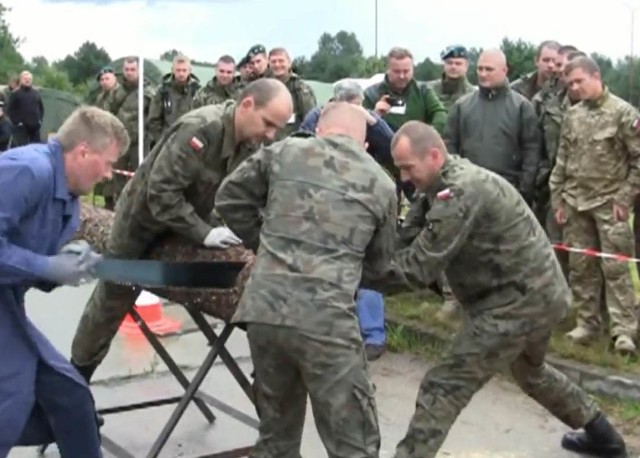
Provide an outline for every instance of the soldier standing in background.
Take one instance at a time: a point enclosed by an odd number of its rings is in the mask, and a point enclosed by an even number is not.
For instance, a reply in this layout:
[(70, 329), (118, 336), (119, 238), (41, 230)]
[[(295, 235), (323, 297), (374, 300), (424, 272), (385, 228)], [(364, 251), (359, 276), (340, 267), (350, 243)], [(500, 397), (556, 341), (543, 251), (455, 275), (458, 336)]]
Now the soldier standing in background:
[(459, 155), (504, 177), (521, 193), (527, 203), (531, 204), (534, 195), (535, 183), (540, 155), (541, 141), (537, 117), (531, 103), (524, 97), (510, 88), (507, 77), (507, 66), (506, 57), (502, 50), (484, 50), (478, 60), (478, 75), (479, 89), (465, 96), (456, 103), (451, 110), (446, 134), (447, 146), (450, 153)]
[(562, 46), (557, 41), (549, 40), (543, 42), (539, 45), (535, 59), (536, 70), (521, 77), (511, 84), (511, 88), (524, 96), (530, 101), (536, 93), (544, 88), (545, 83), (548, 85), (553, 83), (556, 66), (555, 62), (557, 58), (558, 49)]
[(237, 168), (225, 181), (216, 195), (216, 210), (248, 248), (257, 253), (254, 266), (232, 322), (245, 324), (256, 375), (257, 405), (260, 415), (260, 436), (249, 457), (299, 457), (308, 395), (312, 406), (317, 428), (329, 457), (379, 457), (380, 441), (374, 386), (369, 377), (354, 305), (354, 295), (362, 277), (376, 278), (382, 275), (393, 253), (396, 224), (396, 199), (394, 182), (365, 150), (366, 112), (350, 103), (336, 102), (328, 105), (319, 118), (316, 137), (297, 138), (297, 134), (259, 151)]
[(441, 58), (443, 61), (443, 74), (440, 79), (434, 80), (428, 82), (429, 86), (436, 94), (447, 111), (449, 111), (451, 107), (460, 97), (477, 89), (477, 87), (470, 84), (466, 76), (469, 64), (469, 57), (467, 49), (460, 45), (454, 45), (446, 48), (441, 54)]
[(235, 61), (230, 55), (223, 55), (218, 60), (216, 64), (215, 74), (212, 80), (198, 90), (194, 98), (193, 109), (207, 105), (221, 103), (227, 100), (236, 98), (238, 94), (238, 87), (235, 83), (234, 79), (236, 68)]
[(238, 63), (237, 68), (239, 74), (234, 77), (234, 83), (240, 92), (250, 81), (252, 68), (251, 70), (250, 60), (248, 56), (244, 56)]
[[(558, 224), (563, 225), (564, 240), (569, 246), (594, 247), (604, 252), (634, 256), (634, 239), (629, 223), (630, 211), (640, 188), (640, 136), (638, 132), (640, 113), (628, 103), (610, 92), (602, 81), (599, 65), (589, 57), (577, 57), (566, 64), (565, 73), (570, 90), (574, 89), (579, 93), (581, 102), (569, 109), (565, 116), (555, 165), (550, 178), (551, 201)], [(635, 312), (635, 293), (629, 266), (617, 260), (570, 254), (569, 263), (569, 274), (574, 306), (578, 312), (576, 328), (567, 334), (568, 338), (578, 343), (586, 344), (602, 332), (602, 319), (600, 311), (601, 289), (606, 288), (606, 302), (610, 320), (610, 335), (616, 351), (623, 353), (633, 353), (637, 349), (634, 342), (638, 329), (638, 321)]]
[[(225, 177), (256, 150), (256, 144), (275, 135), (276, 130), (284, 126), (292, 113), (291, 97), (285, 86), (277, 80), (265, 79), (248, 85), (239, 98), (239, 102), (228, 101), (221, 104), (205, 106), (184, 115), (167, 130), (125, 187), (118, 203), (105, 255), (126, 259), (139, 259), (162, 234), (176, 233), (206, 247), (223, 248), (241, 241), (212, 215), (215, 193)], [(129, 286), (99, 281), (83, 312), (72, 345), (72, 362), (87, 381), (107, 354), (112, 340), (139, 292)]]
[(294, 109), (293, 114), (287, 125), (276, 137), (275, 141), (279, 140), (298, 130), (306, 115), (317, 106), (317, 101), (313, 89), (291, 70), (291, 60), (287, 51), (283, 48), (278, 47), (272, 49), (269, 53), (268, 59), (269, 65), (268, 77), (275, 78), (284, 83), (289, 90), (294, 104)]
[(0, 101), (4, 101), (5, 110), (8, 104), (11, 94), (14, 90), (18, 88), (19, 84), (19, 77), (13, 76), (9, 78), (7, 85), (0, 93)]
[[(549, 176), (555, 164), (560, 137), (562, 122), (568, 109), (579, 101), (579, 95), (574, 91), (569, 90), (564, 73), (564, 68), (571, 55), (575, 55), (576, 48), (568, 45), (559, 48), (556, 63), (556, 75), (557, 83), (555, 92), (541, 90), (533, 97), (532, 102), (540, 120), (543, 136), (540, 165), (536, 181), (536, 193), (534, 205), (534, 211), (540, 223), (546, 231), (552, 243), (563, 243), (562, 227), (557, 224), (550, 201)], [(566, 278), (568, 279), (568, 261), (569, 257), (567, 252), (558, 250), (556, 254)]]
[[(436, 94), (448, 113), (457, 100), (463, 96), (474, 91), (477, 87), (469, 83), (466, 75), (468, 70), (469, 62), (469, 57), (467, 49), (460, 45), (454, 45), (446, 48), (441, 54), (441, 58), (443, 61), (443, 74), (441, 78), (428, 83), (431, 88)], [(444, 301), (441, 308), (437, 314), (437, 318), (441, 320), (447, 320), (453, 317), (457, 309), (458, 304), (452, 292), (445, 275), (443, 274), (440, 280)]]
[(265, 46), (259, 44), (253, 46), (248, 52), (246, 57), (248, 61), (249, 69), (249, 82), (266, 76), (269, 68), (267, 53)]
[(385, 279), (378, 279), (368, 286), (390, 293), (411, 289), (424, 290), (444, 269), (465, 314), (464, 327), (454, 338), (451, 348), (436, 366), (429, 370), (420, 385), (415, 411), (406, 434), (397, 446), (395, 458), (434, 458), (456, 419), (475, 394), (501, 370), (509, 368), (514, 379), (524, 392), (573, 430), (584, 428), (584, 432), (568, 432), (562, 439), (562, 446), (571, 451), (603, 457), (625, 457), (625, 443), (590, 397), (561, 372), (544, 363), (553, 328), (567, 315), (571, 301), (571, 294), (546, 235), (518, 191), (503, 178), (462, 158), (449, 154), (436, 130), (422, 123), (410, 121), (397, 132), (392, 143), (392, 153), (403, 177), (411, 180), (419, 191), (424, 192), (431, 205), (409, 246), (396, 252)]
[(33, 87), (33, 75), (28, 71), (23, 71), (20, 75), (20, 83), (19, 87), (12, 91), (6, 109), (6, 113), (14, 126), (15, 130), (13, 140), (14, 146), (17, 146), (41, 142), (41, 128), (44, 115), (44, 105), (39, 91)]
[(168, 128), (180, 117), (192, 109), (194, 97), (200, 86), (200, 81), (191, 71), (191, 62), (185, 55), (176, 55), (172, 63), (172, 72), (163, 76), (162, 83), (156, 91), (151, 102), (148, 117), (148, 134), (151, 148)]
[[(114, 166), (115, 169), (135, 172), (139, 164), (138, 142), (140, 141), (140, 134), (138, 130), (138, 121), (139, 117), (138, 106), (138, 80), (140, 76), (138, 70), (138, 57), (127, 57), (122, 64), (122, 81), (114, 90), (112, 101), (109, 110), (121, 120), (127, 130), (131, 142), (129, 148), (120, 157)], [(128, 178), (118, 173), (114, 173), (113, 178), (104, 183), (103, 191), (105, 207), (109, 210), (113, 210), (122, 190), (127, 183)], [(145, 106), (150, 102), (145, 88)]]
[(100, 86), (100, 91), (93, 105), (106, 111), (113, 111), (109, 108), (113, 102), (113, 97), (115, 90), (119, 84), (113, 68), (109, 66), (106, 66), (101, 69), (96, 78)]

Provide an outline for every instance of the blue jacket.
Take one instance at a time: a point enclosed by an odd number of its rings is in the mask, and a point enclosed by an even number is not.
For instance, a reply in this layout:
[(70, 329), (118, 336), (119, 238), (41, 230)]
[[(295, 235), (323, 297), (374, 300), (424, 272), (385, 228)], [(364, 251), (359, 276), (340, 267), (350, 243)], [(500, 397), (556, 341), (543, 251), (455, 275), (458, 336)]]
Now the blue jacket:
[[(391, 143), (394, 133), (388, 123), (372, 110), (366, 110), (378, 121), (372, 125), (367, 125), (366, 141), (368, 144), (368, 151), (375, 160), (389, 170), (396, 170), (393, 161), (391, 154)], [(317, 107), (308, 113), (300, 126), (300, 130), (302, 130), (314, 133), (317, 125), (322, 108)], [(412, 198), (416, 188), (409, 182), (400, 182), (399, 178), (396, 178), (396, 184), (398, 190), (402, 189), (408, 197)]]
[[(376, 113), (369, 110), (370, 114), (378, 121), (375, 124), (367, 126), (366, 141), (368, 144), (368, 151), (375, 160), (380, 163), (386, 165), (393, 165), (393, 161), (390, 150), (390, 146), (394, 133), (387, 123)], [(322, 108), (316, 107), (306, 115), (299, 129), (314, 133), (317, 125)]]
[[(57, 141), (53, 140), (46, 144), (33, 144), (9, 150), (0, 155), (0, 252), (0, 456), (5, 456), (18, 439), (35, 403), (35, 383), (38, 361), (44, 362), (54, 369), (86, 387), (86, 383), (79, 374), (27, 317), (24, 305), (25, 294), (32, 286), (48, 291), (57, 286), (43, 281), (42, 276), (48, 261), (47, 257), (57, 253), (63, 245), (71, 239), (79, 226), (79, 202), (77, 197), (70, 194), (67, 188), (61, 147)], [(59, 304), (50, 303), (51, 308)]]

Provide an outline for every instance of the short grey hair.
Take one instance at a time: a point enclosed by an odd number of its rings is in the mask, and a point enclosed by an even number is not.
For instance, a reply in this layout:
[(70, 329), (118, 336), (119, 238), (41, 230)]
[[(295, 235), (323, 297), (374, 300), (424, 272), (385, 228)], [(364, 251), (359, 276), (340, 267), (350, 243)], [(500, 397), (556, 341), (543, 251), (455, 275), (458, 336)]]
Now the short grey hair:
[(73, 149), (82, 142), (86, 142), (93, 149), (98, 152), (103, 152), (111, 145), (115, 142), (122, 153), (130, 147), (130, 137), (124, 125), (116, 116), (109, 112), (93, 106), (80, 106), (67, 118), (57, 132), (55, 136), (62, 147), (63, 153)]
[(357, 98), (362, 99), (364, 98), (364, 92), (361, 86), (356, 81), (351, 79), (348, 79), (343, 81), (338, 82), (334, 87), (334, 100), (337, 101), (350, 102)]

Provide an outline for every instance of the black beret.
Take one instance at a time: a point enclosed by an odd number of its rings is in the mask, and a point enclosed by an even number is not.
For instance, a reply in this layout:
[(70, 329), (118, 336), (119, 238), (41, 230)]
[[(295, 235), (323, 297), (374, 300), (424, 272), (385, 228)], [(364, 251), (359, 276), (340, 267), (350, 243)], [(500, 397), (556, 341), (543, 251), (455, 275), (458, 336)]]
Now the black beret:
[(469, 56), (467, 49), (461, 45), (453, 45), (448, 47), (441, 52), (440, 56), (442, 60), (450, 58), (468, 58)]
[(266, 49), (263, 45), (257, 44), (250, 48), (247, 54), (247, 58), (251, 58), (259, 54), (266, 54)]

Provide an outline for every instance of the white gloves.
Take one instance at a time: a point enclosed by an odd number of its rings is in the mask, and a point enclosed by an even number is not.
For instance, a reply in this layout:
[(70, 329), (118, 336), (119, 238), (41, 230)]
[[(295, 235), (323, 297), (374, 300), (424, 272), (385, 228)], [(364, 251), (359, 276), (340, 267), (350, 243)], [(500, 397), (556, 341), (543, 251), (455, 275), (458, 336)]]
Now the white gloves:
[(227, 248), (233, 245), (237, 245), (243, 242), (229, 229), (225, 226), (220, 226), (212, 229), (206, 237), (204, 241), (204, 246), (210, 248)]

